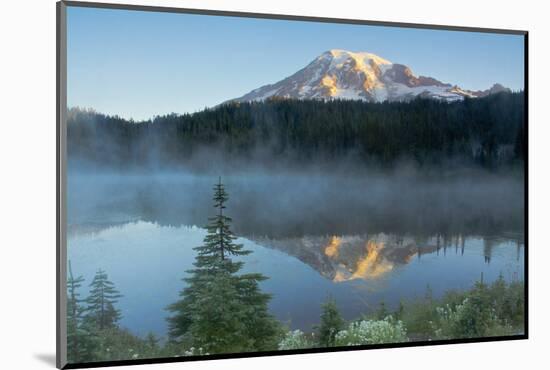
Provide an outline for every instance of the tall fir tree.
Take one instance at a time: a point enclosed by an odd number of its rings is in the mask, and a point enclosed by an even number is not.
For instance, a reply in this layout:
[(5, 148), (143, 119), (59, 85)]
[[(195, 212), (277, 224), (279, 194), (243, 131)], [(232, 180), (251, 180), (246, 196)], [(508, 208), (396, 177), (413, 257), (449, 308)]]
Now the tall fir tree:
[(122, 296), (111, 281), (109, 280), (106, 272), (98, 269), (90, 286), (91, 287), (89, 296), (86, 300), (87, 306), (86, 321), (90, 324), (94, 325), (99, 330), (109, 329), (118, 327), (118, 322), (121, 318), (120, 311), (116, 309), (114, 305)]
[(180, 300), (166, 308), (174, 314), (168, 318), (170, 340), (177, 342), (182, 342), (209, 353), (237, 352), (268, 349), (265, 346), (274, 346), (273, 338), (277, 331), (277, 324), (268, 312), (267, 306), (270, 296), (261, 292), (258, 283), (267, 278), (260, 274), (237, 274), (243, 266), (243, 261), (234, 261), (233, 257), (248, 255), (252, 251), (244, 250), (242, 244), (235, 243), (236, 237), (230, 229), (232, 219), (224, 214), (225, 204), (229, 198), (220, 178), (214, 189), (214, 206), (216, 210), (216, 216), (209, 218), (209, 223), (206, 227), (207, 233), (201, 246), (193, 248), (197, 253), (194, 264), (194, 269), (187, 271), (191, 276), (184, 279), (188, 284), (180, 293)]
[(253, 349), (258, 350), (272, 350), (277, 349), (280, 337), (283, 333), (279, 322), (269, 313), (268, 304), (271, 298), (271, 294), (263, 293), (260, 288), (259, 282), (269, 279), (265, 276), (258, 273), (244, 274), (238, 277), (237, 287), (240, 299), (244, 306), (245, 312), (245, 322), (247, 335), (253, 344)]
[(67, 295), (67, 357), (69, 362), (73, 363), (89, 361), (93, 359), (94, 351), (95, 339), (93, 334), (83, 320), (85, 309), (81, 304), (85, 301), (80, 298), (78, 291), (84, 281), (83, 276), (73, 277), (71, 262), (68, 262)]
[(345, 321), (342, 318), (339, 312), (335, 300), (330, 297), (328, 299), (322, 306), (321, 323), (317, 328), (319, 340), (319, 345), (326, 347), (334, 346), (335, 342), (336, 334), (344, 328)]

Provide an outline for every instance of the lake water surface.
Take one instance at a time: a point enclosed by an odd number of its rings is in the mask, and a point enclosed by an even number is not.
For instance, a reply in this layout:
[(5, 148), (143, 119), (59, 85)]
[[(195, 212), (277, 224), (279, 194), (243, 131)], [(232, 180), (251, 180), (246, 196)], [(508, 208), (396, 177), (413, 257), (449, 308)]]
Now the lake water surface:
[[(378, 308), (382, 301), (391, 308), (406, 300), (424, 296), (428, 288), (436, 298), (451, 289), (466, 289), (483, 276), (484, 281), (494, 281), (501, 274), (508, 281), (524, 279), (524, 252), (522, 226), (515, 220), (523, 217), (521, 181), (485, 178), (474, 188), (467, 188), (470, 179), (428, 184), (420, 189), (380, 178), (347, 179), (304, 176), (286, 177), (262, 175), (257, 177), (226, 178), (229, 194), (228, 211), (235, 220), (234, 227), (241, 244), (254, 252), (243, 258), (246, 272), (260, 272), (270, 278), (261, 284), (263, 289), (273, 295), (270, 305), (271, 313), (291, 327), (308, 331), (319, 322), (320, 304), (332, 295), (345, 319), (352, 319)], [(192, 248), (201, 244), (206, 232), (202, 227), (213, 210), (209, 202), (213, 177), (179, 176), (175, 177), (107, 176), (90, 176), (69, 177), (69, 218), (68, 257), (75, 275), (83, 275), (88, 285), (97, 269), (104, 269), (123, 295), (118, 304), (123, 316), (121, 325), (142, 336), (151, 330), (160, 335), (166, 335), (166, 306), (175, 301), (185, 283), (181, 280), (192, 266), (195, 254)], [(495, 227), (475, 229), (466, 226), (484, 221)], [(507, 207), (500, 206), (506, 200)]]

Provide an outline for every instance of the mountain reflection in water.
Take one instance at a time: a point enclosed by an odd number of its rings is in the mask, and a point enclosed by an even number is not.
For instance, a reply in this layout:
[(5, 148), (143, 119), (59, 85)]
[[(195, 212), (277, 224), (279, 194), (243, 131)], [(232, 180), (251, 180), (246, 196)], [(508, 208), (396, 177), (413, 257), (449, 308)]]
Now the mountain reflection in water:
[[(379, 278), (390, 272), (395, 268), (410, 263), (413, 258), (432, 253), (442, 253), (446, 255), (448, 249), (453, 249), (455, 254), (464, 255), (465, 239), (463, 235), (449, 236), (438, 235), (424, 238), (418, 238), (381, 233), (370, 236), (351, 236), (307, 237), (275, 240), (269, 239), (255, 239), (258, 243), (282, 251), (299, 259), (312, 267), (325, 277), (335, 282), (341, 282), (359, 279), (370, 280)], [(492, 250), (503, 239), (487, 237), (483, 239), (483, 256), (486, 263), (490, 263)], [(517, 248), (517, 260), (520, 255), (519, 248), (524, 246), (520, 235), (512, 235), (507, 238), (515, 241)]]

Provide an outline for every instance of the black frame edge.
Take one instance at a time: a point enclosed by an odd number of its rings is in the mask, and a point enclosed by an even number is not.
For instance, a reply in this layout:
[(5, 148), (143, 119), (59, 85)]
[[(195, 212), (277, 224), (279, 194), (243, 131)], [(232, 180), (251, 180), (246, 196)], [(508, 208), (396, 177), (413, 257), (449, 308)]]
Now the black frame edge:
[(524, 74), (523, 81), (524, 85), (523, 90), (524, 101), (523, 106), (523, 122), (524, 128), (523, 141), (524, 175), (523, 173), (524, 189), (524, 218), (525, 222), (523, 234), (524, 250), (523, 261), (525, 289), (524, 290), (524, 324), (523, 326), (526, 339), (529, 339), (529, 32), (526, 32), (523, 39), (523, 57), (524, 55), (523, 70)]
[(336, 23), (379, 26), (423, 29), (453, 31), (457, 31), (519, 35), (523, 35), (527, 34), (527, 30), (489, 28), (435, 24), (414, 23), (391, 21), (382, 21), (366, 20), (343, 18), (334, 18), (314, 16), (305, 16), (286, 14), (262, 13), (220, 10), (158, 6), (146, 5), (138, 5), (111, 3), (93, 2), (66, 0), (61, 0), (66, 6), (109, 9), (159, 12), (193, 14), (200, 15), (223, 16), (247, 18), (274, 19), (328, 23)]
[(525, 333), (523, 335), (459, 339), (410, 342), (351, 346), (320, 348), (315, 348), (295, 350), (288, 350), (257, 352), (234, 353), (199, 356), (173, 357), (129, 360), (104, 361), (84, 363), (68, 364), (62, 369), (71, 369), (92, 368), (112, 366), (143, 365), (148, 364), (177, 363), (181, 363), (198, 361), (249, 358), (279, 356), (311, 354), (356, 351), (382, 349), (397, 349), (401, 348), (459, 344), (476, 344), (488, 342), (493, 342), (519, 340), (524, 340), (528, 339)]

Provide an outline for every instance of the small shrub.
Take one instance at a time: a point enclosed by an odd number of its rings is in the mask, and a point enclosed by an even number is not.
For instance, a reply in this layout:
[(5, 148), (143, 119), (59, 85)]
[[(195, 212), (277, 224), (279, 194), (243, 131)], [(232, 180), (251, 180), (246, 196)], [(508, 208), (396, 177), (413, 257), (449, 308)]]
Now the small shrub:
[(495, 310), (480, 300), (479, 297), (474, 296), (466, 298), (459, 304), (453, 307), (449, 305), (436, 308), (437, 317), (434, 323), (435, 326), (434, 331), (437, 339), (470, 338), (486, 336), (490, 329), (499, 325)]
[(330, 298), (322, 305), (321, 324), (317, 328), (319, 346), (328, 347), (334, 346), (335, 342), (335, 338), (337, 333), (344, 328), (345, 322), (342, 318), (339, 312), (335, 300)]
[(366, 320), (350, 323), (347, 329), (339, 332), (336, 336), (336, 345), (341, 346), (372, 344), (405, 342), (408, 341), (405, 328), (402, 322), (393, 320), (390, 315), (383, 320)]
[(312, 347), (312, 343), (301, 330), (295, 330), (293, 331), (289, 331), (281, 341), (278, 346), (279, 350), (286, 350), (297, 349), (310, 348)]

